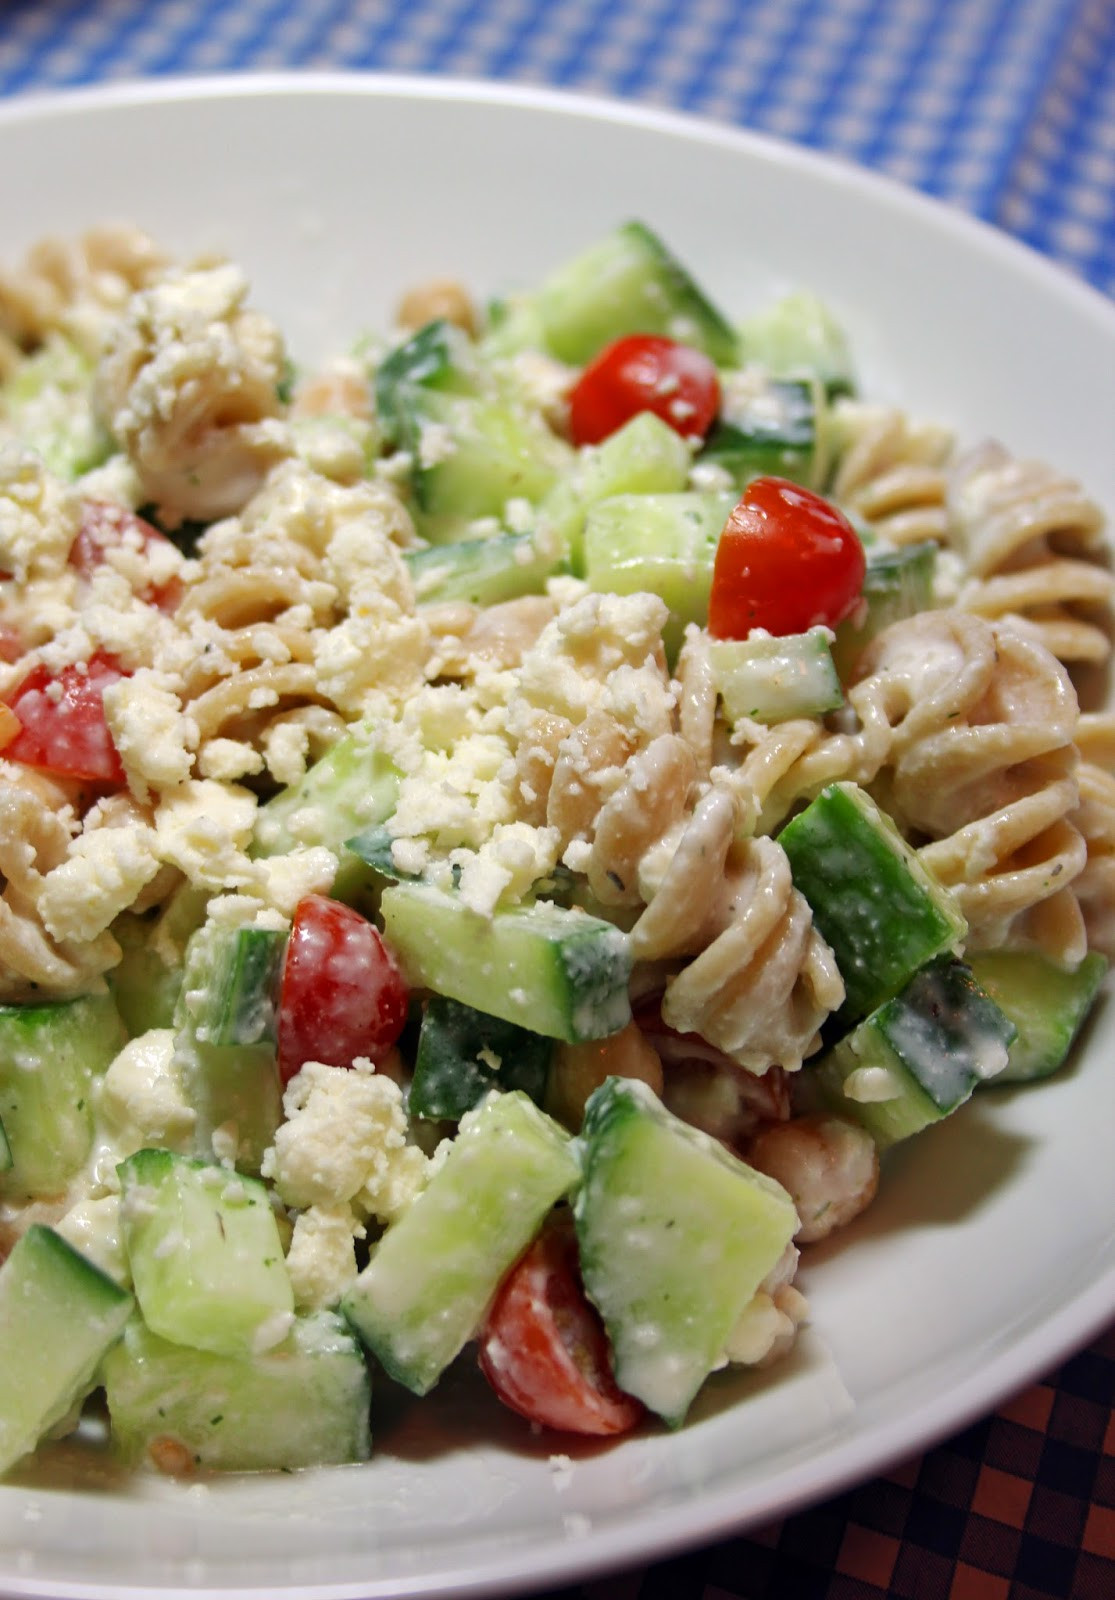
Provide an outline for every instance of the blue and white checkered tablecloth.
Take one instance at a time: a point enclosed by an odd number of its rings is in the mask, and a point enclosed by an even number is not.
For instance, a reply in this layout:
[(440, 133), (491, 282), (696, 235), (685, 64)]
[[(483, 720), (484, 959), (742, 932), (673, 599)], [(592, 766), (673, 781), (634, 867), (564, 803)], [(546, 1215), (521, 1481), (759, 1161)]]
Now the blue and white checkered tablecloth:
[(0, 0), (0, 94), (142, 76), (305, 67), (377, 69), (544, 83), (688, 110), (834, 151), (958, 204), (1007, 229), (1110, 292), (1115, 292), (1115, 4), (1110, 0), (6, 0)]

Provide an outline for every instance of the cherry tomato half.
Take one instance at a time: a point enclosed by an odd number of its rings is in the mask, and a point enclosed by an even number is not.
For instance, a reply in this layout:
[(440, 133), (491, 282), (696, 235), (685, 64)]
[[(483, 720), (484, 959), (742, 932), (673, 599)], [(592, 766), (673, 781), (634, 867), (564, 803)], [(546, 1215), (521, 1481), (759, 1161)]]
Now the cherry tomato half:
[(703, 352), (661, 336), (629, 335), (610, 344), (585, 367), (569, 396), (569, 422), (572, 439), (577, 446), (600, 443), (641, 411), (651, 411), (683, 437), (705, 436), (716, 417), (720, 406), (720, 387), (715, 365)]
[(817, 494), (790, 481), (770, 476), (753, 479), (731, 514), (718, 542), (709, 605), (709, 631), (714, 637), (742, 639), (758, 628), (779, 636), (802, 632), (817, 624), (834, 627), (853, 611), (860, 595), (865, 571), (864, 551), (854, 529), (840, 511)]
[(614, 1435), (633, 1429), (645, 1413), (641, 1403), (618, 1388), (611, 1371), (606, 1334), (596, 1312), (585, 1296), (578, 1273), (576, 1239), (571, 1225), (552, 1220), (506, 1276), (496, 1294), (479, 1337), (479, 1365), (502, 1402), (535, 1424), (561, 1431), (594, 1436)]
[(278, 1019), (278, 1063), (284, 1084), (309, 1060), (347, 1068), (358, 1055), (378, 1062), (399, 1037), (407, 1017), (408, 989), (398, 965), (375, 926), (353, 909), (324, 895), (310, 894), (297, 904), (283, 968)]
[(44, 665), (36, 666), (5, 700), (22, 726), (4, 750), (5, 757), (65, 777), (122, 786), (126, 776), (105, 719), (103, 700), (104, 690), (128, 675), (115, 659), (103, 651), (92, 655), (87, 665), (71, 665), (54, 674)]
[[(106, 502), (87, 500), (82, 503), (81, 523), (69, 555), (69, 563), (85, 578), (90, 578), (96, 569), (104, 564), (113, 550), (131, 550), (143, 558), (162, 546), (172, 549), (173, 543), (155, 527), (125, 507)], [(163, 583), (148, 582), (137, 590), (139, 598), (168, 613), (174, 612), (182, 596), (183, 586), (181, 579), (174, 573)]]

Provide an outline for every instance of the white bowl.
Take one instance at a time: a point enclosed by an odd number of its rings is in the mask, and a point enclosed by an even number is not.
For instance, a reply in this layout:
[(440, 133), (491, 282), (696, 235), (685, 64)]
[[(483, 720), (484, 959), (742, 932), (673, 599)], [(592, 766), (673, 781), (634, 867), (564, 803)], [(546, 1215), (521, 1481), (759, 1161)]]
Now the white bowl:
[[(978, 439), (989, 432), (1076, 475), (1107, 507), (1115, 506), (1115, 310), (1097, 295), (989, 229), (856, 169), (731, 129), (549, 93), (397, 78), (291, 77), (157, 84), (12, 103), (0, 109), (0, 168), (5, 172), (5, 260), (44, 233), (70, 233), (100, 219), (134, 219), (181, 252), (218, 246), (248, 267), (257, 303), (277, 316), (300, 357), (339, 350), (356, 330), (381, 325), (403, 287), (448, 271), (483, 293), (526, 283), (626, 217), (641, 217), (662, 233), (722, 304), (738, 315), (791, 285), (819, 290), (849, 330), (866, 389)], [(79, 1449), (0, 1488), (0, 1592), (7, 1596), (105, 1597), (219, 1594), (325, 1598), (495, 1593), (559, 1583), (727, 1534), (866, 1476), (983, 1412), (1098, 1330), (1115, 1312), (1115, 1074), (1109, 1069), (1115, 1031), (1109, 1010), (1095, 1020), (1077, 1064), (1043, 1087), (989, 1095), (888, 1158), (880, 1201), (842, 1237), (810, 1254), (800, 1276), (813, 1304), (813, 1325), (791, 1361), (763, 1376), (714, 1379), (681, 1432), (653, 1431), (608, 1450), (568, 1448), (572, 1466), (465, 1379), (452, 1376), (432, 1399), (375, 1416), (382, 1451), (368, 1467), (192, 1486), (91, 1474)]]

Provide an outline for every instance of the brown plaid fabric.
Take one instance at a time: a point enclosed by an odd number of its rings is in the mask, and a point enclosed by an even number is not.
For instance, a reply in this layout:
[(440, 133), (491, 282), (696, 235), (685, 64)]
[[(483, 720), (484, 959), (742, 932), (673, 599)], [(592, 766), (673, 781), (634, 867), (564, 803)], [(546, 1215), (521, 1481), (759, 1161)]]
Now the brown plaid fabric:
[(820, 1505), (727, 1541), (642, 1569), (553, 1592), (542, 1600), (1115, 1600), (1115, 1332), (1114, 1328), (1056, 1371), (1003, 1404), (998, 1411), (932, 1450)]

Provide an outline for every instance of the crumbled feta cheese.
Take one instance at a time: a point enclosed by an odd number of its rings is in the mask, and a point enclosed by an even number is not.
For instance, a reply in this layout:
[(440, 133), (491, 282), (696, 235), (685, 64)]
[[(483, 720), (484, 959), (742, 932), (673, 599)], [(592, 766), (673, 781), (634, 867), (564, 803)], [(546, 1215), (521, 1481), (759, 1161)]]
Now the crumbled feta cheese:
[(246, 853), (251, 839), (257, 804), (255, 796), (240, 786), (194, 779), (160, 798), (154, 814), (159, 856), (179, 868), (193, 883), (215, 890), (250, 887), (255, 882), (256, 870)]
[(107, 688), (103, 696), (106, 721), (133, 791), (144, 799), (150, 789), (173, 789), (189, 778), (198, 737), (196, 723), (182, 708), (170, 677), (152, 668), (143, 667)]
[(254, 891), (261, 899), (285, 916), (292, 917), (299, 900), (310, 894), (328, 894), (336, 877), (338, 858), (333, 852), (323, 846), (297, 847), (286, 854), (263, 858), (254, 862)]
[(337, 1206), (360, 1198), (366, 1209), (379, 1217), (382, 1205), (394, 1214), (416, 1194), (425, 1181), (426, 1159), (421, 1150), (406, 1143), (407, 1122), (400, 1088), (392, 1079), (376, 1073), (369, 1063), (359, 1059), (350, 1070), (309, 1061), (287, 1086), (283, 1103), (287, 1120), (277, 1130), (273, 1146), (264, 1154), (262, 1169), (288, 1205), (304, 1208), (316, 1205)]
[(95, 1183), (115, 1191), (119, 1184), (114, 1170), (118, 1161), (147, 1146), (182, 1151), (189, 1149), (197, 1116), (186, 1100), (175, 1058), (173, 1029), (151, 1029), (128, 1042), (110, 1064), (96, 1090), (96, 1108), (103, 1141), (94, 1153), (93, 1170)]
[(286, 1261), (296, 1306), (303, 1311), (335, 1307), (357, 1276), (354, 1240), (366, 1232), (349, 1205), (315, 1205), (300, 1213), (295, 1219)]
[(38, 911), (47, 930), (58, 940), (92, 941), (123, 911), (127, 909), (159, 870), (160, 860), (156, 852), (154, 831), (143, 823), (87, 830), (72, 842), (67, 858), (43, 877), (38, 899)]
[(83, 1197), (54, 1225), (56, 1231), (87, 1259), (122, 1287), (128, 1288), (131, 1284), (131, 1272), (123, 1242), (120, 1220), (120, 1201), (117, 1193)]
[(51, 476), (38, 456), (15, 445), (0, 445), (0, 566), (19, 583), (56, 576), (63, 570), (80, 524), (80, 502), (72, 490)]

